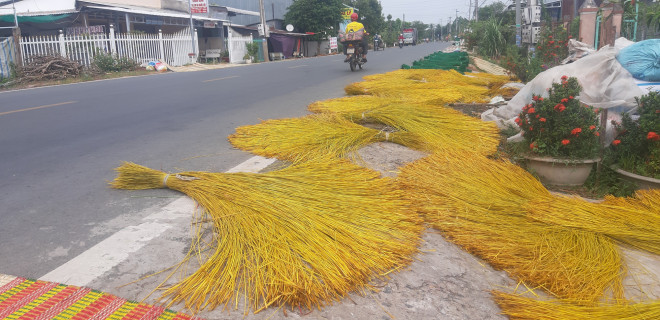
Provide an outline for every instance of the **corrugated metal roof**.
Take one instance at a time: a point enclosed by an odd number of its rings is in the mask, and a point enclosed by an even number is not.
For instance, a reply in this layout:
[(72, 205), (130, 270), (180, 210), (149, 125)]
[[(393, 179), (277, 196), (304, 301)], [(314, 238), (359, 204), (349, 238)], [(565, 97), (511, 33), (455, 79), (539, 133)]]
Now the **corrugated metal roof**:
[[(143, 7), (132, 7), (126, 6), (122, 7), (114, 6), (103, 6), (87, 5), (86, 8), (98, 9), (128, 13), (149, 15), (165, 17), (188, 18), (191, 16), (187, 13), (177, 11), (161, 9), (160, 10)], [(228, 21), (221, 19), (201, 16), (193, 14), (193, 19), (199, 20), (214, 21)]]
[(237, 13), (242, 14), (256, 16), (260, 16), (260, 13), (256, 11), (247, 10), (234, 8), (230, 7), (225, 7), (228, 11)]
[(15, 7), (18, 16), (34, 16), (49, 15), (71, 13), (77, 12), (75, 4), (76, 4), (76, 0), (25, 0), (19, 1), (17, 0), (14, 4), (10, 4), (0, 7), (0, 15), (13, 14), (13, 7)]

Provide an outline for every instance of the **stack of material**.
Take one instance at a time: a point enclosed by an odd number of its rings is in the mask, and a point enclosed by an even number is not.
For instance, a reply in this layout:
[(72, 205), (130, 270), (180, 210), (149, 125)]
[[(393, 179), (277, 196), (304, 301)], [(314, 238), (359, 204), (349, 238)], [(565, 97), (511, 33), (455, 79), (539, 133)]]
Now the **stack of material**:
[(469, 64), (469, 58), (467, 52), (452, 52), (450, 53), (436, 52), (413, 62), (412, 66), (406, 65), (407, 64), (402, 65), (401, 69), (430, 69), (451, 70), (455, 70), (461, 73), (465, 73)]
[(376, 278), (386, 278), (388, 273), (407, 266), (418, 249), (422, 224), (394, 183), (387, 179), (380, 179), (378, 173), (344, 161), (330, 159), (302, 163), (277, 171), (262, 174), (189, 172), (170, 174), (129, 163), (118, 168), (118, 176), (111, 184), (113, 188), (132, 189), (169, 188), (183, 192), (199, 203), (206, 211), (214, 232), (213, 243), (205, 248), (202, 233), (192, 243), (200, 246), (194, 254), (202, 261), (201, 267), (194, 273), (165, 291), (163, 295), (171, 300), (170, 304), (183, 301), (190, 310), (197, 311), (222, 305), (235, 304), (245, 296), (251, 308), (257, 312), (272, 305), (311, 309), (321, 307), (345, 296), (350, 292), (370, 288), (369, 282)]

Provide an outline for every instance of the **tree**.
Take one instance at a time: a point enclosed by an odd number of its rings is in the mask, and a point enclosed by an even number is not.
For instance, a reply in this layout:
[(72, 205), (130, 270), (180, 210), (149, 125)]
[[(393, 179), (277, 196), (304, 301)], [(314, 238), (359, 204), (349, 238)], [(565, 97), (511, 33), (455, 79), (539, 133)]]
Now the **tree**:
[(284, 17), (285, 24), (291, 24), (300, 32), (311, 32), (315, 34), (308, 39), (318, 41), (326, 39), (329, 35), (336, 36), (337, 32), (336, 28), (342, 20), (341, 11), (343, 7), (342, 0), (294, 0)]
[(353, 0), (355, 1), (350, 1), (351, 5), (357, 9), (360, 17), (360, 22), (364, 24), (367, 31), (372, 34), (381, 33), (385, 26), (385, 19), (382, 14), (382, 7), (378, 0)]

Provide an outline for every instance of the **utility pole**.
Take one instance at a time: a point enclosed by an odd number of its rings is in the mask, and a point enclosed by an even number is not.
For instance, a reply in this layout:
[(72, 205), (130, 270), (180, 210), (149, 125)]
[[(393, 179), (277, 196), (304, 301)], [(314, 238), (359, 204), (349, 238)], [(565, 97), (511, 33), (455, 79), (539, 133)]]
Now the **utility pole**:
[(521, 48), (521, 6), (520, 1), (522, 0), (514, 0), (516, 1), (515, 5), (516, 11), (516, 15), (515, 19), (516, 25), (516, 36), (515, 34), (516, 40), (516, 45)]
[(264, 40), (262, 43), (263, 50), (264, 54), (264, 61), (268, 61), (269, 54), (268, 51), (268, 46), (267, 41), (269, 33), (269, 29), (266, 24), (266, 20), (265, 13), (264, 4), (263, 0), (259, 0), (260, 10), (260, 19), (263, 32)]
[(191, 0), (189, 0), (190, 19), (191, 39), (191, 44), (192, 50), (190, 54), (189, 55), (191, 59), (192, 60), (195, 56), (196, 51), (195, 47), (194, 30), (193, 17), (192, 12), (193, 12)]
[(456, 25), (457, 23), (456, 30), (456, 36), (458, 36), (459, 32), (459, 25), (458, 14), (458, 10), (456, 10)]

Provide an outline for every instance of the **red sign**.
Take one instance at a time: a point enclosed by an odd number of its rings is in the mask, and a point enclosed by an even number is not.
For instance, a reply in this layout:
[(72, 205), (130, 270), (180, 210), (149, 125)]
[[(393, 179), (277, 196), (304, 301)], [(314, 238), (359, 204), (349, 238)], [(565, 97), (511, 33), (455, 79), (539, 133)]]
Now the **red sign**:
[(207, 0), (190, 0), (191, 10), (192, 13), (207, 13), (208, 11), (208, 5)]

